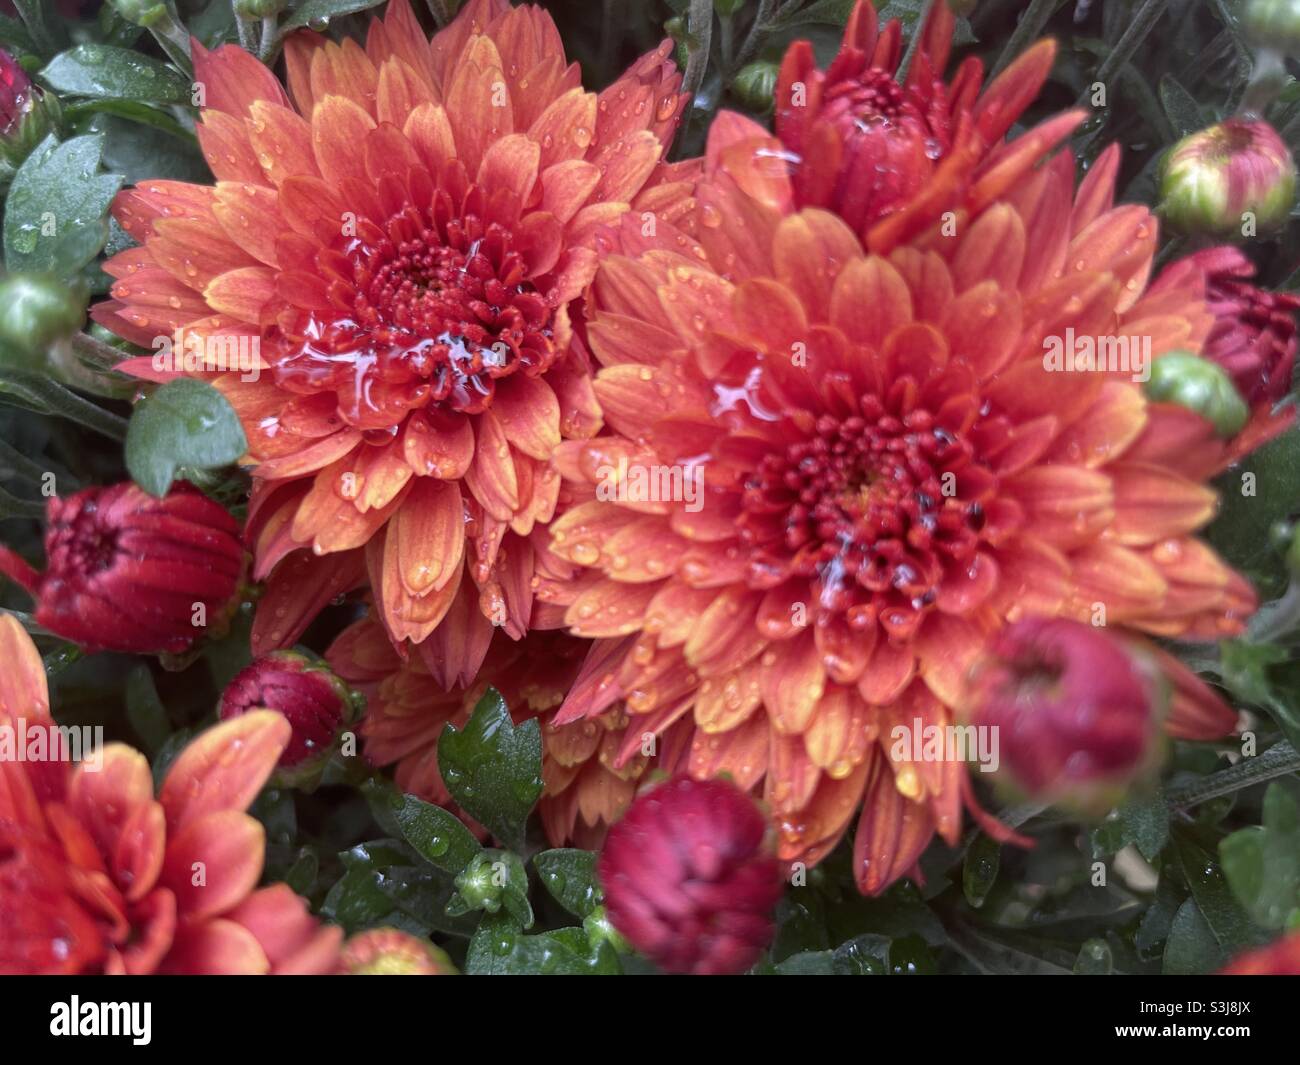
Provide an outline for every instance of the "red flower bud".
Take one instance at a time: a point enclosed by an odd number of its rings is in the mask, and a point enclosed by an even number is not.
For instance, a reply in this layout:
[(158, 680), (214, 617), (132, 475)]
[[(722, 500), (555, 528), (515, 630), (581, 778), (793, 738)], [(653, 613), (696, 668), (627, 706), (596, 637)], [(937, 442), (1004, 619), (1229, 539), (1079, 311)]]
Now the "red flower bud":
[(1254, 274), (1254, 265), (1237, 249), (1225, 246), (1202, 250), (1191, 258), (1206, 271), (1206, 301), (1216, 320), (1200, 354), (1215, 362), (1231, 375), (1241, 395), (1252, 408), (1261, 403), (1272, 405), (1289, 393), (1297, 348), (1295, 312), (1300, 308), (1300, 299), (1289, 293), (1277, 293), (1258, 288), (1245, 280)]
[(1300, 976), (1300, 931), (1295, 931), (1266, 946), (1240, 954), (1222, 971), (1222, 975), (1279, 975)]
[(1009, 626), (993, 643), (990, 659), (977, 668), (972, 679), (973, 724), (997, 729), (1001, 761), (1014, 781), (1032, 797), (1069, 801), (1084, 808), (1103, 808), (1118, 796), (1121, 788), (1151, 765), (1158, 751), (1160, 712), (1166, 687), (1157, 670), (1119, 640), (1098, 628), (1071, 620), (1028, 618)]
[(340, 956), (339, 973), (343, 975), (456, 975), (456, 970), (445, 953), (430, 942), (401, 931), (389, 928), (378, 928), (356, 934), (345, 943)]
[(46, 571), (39, 574), (10, 549), (0, 547), (0, 570), (28, 590), (36, 600), (35, 620), (43, 627), (89, 651), (109, 650), (131, 653), (179, 653), (187, 649), (233, 600), (244, 561), (238, 525), (226, 510), (187, 483), (178, 483), (164, 499), (155, 499), (130, 482), (104, 487), (88, 488), (65, 499), (52, 498), (47, 505)]
[(323, 664), (291, 651), (276, 651), (257, 659), (233, 678), (223, 693), (219, 713), (223, 721), (259, 708), (276, 710), (289, 720), (293, 735), (278, 762), (282, 768), (294, 769), (328, 757), (339, 731), (353, 716), (352, 696), (348, 687)]
[(7, 51), (0, 49), (0, 136), (7, 136), (30, 109), (33, 97), (33, 88), (31, 80), (16, 59)]
[(631, 945), (668, 972), (703, 974), (739, 973), (750, 967), (773, 938), (772, 911), (783, 887), (779, 864), (764, 848), (766, 819), (753, 801), (727, 780), (698, 781), (681, 776), (637, 797), (622, 819), (611, 828), (598, 864), (608, 918)]

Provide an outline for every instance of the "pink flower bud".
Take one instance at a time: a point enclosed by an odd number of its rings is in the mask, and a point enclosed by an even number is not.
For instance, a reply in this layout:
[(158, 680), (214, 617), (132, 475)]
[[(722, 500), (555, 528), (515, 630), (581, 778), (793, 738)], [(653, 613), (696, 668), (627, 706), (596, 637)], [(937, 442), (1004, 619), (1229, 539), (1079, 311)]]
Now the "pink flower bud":
[(351, 937), (343, 946), (340, 958), (339, 971), (341, 975), (456, 975), (456, 970), (445, 953), (430, 942), (393, 928), (380, 928), (361, 932)]
[(259, 658), (234, 677), (221, 696), (220, 716), (224, 721), (261, 707), (276, 710), (289, 720), (292, 736), (279, 761), (281, 768), (292, 769), (325, 760), (331, 751), (339, 731), (353, 716), (353, 701), (349, 688), (323, 664), (292, 651), (276, 651)]
[(1215, 234), (1226, 237), (1243, 235), (1251, 219), (1259, 232), (1279, 225), (1287, 219), (1294, 201), (1296, 169), (1287, 146), (1268, 123), (1233, 118), (1182, 138), (1169, 152), (1161, 164), (1161, 212), (1175, 227), (1189, 232)]
[(753, 801), (729, 782), (721, 779), (698, 781), (682, 776), (640, 795), (609, 833), (598, 864), (609, 920), (631, 945), (665, 970), (678, 973), (719, 974), (743, 972), (753, 964), (773, 937), (772, 911), (783, 888), (779, 864), (764, 847), (766, 819)]

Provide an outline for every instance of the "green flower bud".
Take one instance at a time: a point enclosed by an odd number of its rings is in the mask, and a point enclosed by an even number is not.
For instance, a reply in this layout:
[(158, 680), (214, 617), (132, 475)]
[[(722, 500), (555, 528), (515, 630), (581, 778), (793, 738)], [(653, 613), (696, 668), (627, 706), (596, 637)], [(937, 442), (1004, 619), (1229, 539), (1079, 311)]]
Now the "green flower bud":
[(732, 84), (732, 93), (748, 107), (757, 112), (766, 112), (773, 107), (775, 89), (779, 69), (776, 63), (768, 61), (755, 61), (742, 68), (736, 76)]
[(83, 289), (45, 275), (12, 274), (0, 280), (0, 342), (19, 353), (29, 366), (42, 365), (46, 353), (52, 344), (77, 332), (85, 320), (87, 297)]
[(1275, 51), (1287, 56), (1295, 57), (1300, 56), (1300, 0), (1248, 0), (1240, 14), (1240, 26), (1247, 40), (1256, 47)]
[(1162, 161), (1160, 171), (1161, 214), (1178, 230), (1224, 237), (1239, 237), (1279, 226), (1287, 220), (1295, 198), (1296, 168), (1288, 148), (1275, 131), (1266, 122), (1231, 119), (1185, 137), (1170, 149)]
[(161, 0), (113, 0), (113, 5), (120, 16), (130, 23), (147, 28), (165, 23), (171, 16), (167, 4)]
[(687, 31), (684, 19), (678, 15), (667, 20), (664, 26), (665, 31), (671, 39), (680, 43), (686, 40)]
[(1174, 351), (1157, 358), (1152, 365), (1150, 379), (1144, 386), (1145, 395), (1152, 401), (1173, 403), (1200, 414), (1212, 423), (1219, 437), (1228, 438), (1240, 431), (1249, 418), (1249, 409), (1226, 371), (1219, 365), (1190, 352)]

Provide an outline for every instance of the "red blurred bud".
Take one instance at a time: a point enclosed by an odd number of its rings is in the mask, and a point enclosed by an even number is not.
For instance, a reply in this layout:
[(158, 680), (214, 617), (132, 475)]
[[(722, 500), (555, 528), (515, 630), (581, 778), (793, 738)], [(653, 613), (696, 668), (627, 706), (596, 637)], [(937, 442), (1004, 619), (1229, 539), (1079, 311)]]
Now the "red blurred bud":
[(1222, 971), (1222, 975), (1279, 975), (1300, 976), (1300, 931), (1294, 931), (1267, 946), (1240, 954)]
[(164, 499), (155, 499), (130, 482), (86, 489), (64, 499), (52, 498), (47, 505), (45, 541), (46, 570), (39, 574), (10, 549), (0, 547), (0, 571), (27, 589), (36, 600), (35, 620), (43, 627), (89, 651), (109, 650), (130, 653), (181, 653), (233, 602), (245, 556), (237, 524), (226, 510), (187, 483), (178, 483)]
[(773, 937), (772, 911), (783, 889), (779, 864), (763, 845), (767, 820), (751, 798), (724, 779), (698, 781), (681, 776), (639, 796), (609, 833), (597, 866), (610, 922), (634, 947), (668, 972), (703, 974), (742, 973), (754, 963)]
[(219, 713), (224, 721), (260, 707), (276, 710), (287, 718), (292, 728), (292, 736), (279, 761), (281, 768), (294, 768), (329, 756), (339, 731), (353, 716), (352, 696), (348, 687), (323, 664), (292, 651), (276, 651), (257, 659), (233, 678), (223, 693)]
[(7, 51), (0, 49), (0, 136), (8, 136), (31, 108), (34, 90), (31, 80), (16, 59)]
[(1027, 618), (1008, 627), (993, 643), (990, 658), (978, 667), (972, 680), (973, 724), (997, 729), (1001, 761), (1016, 784), (1031, 796), (1087, 807), (1105, 809), (1122, 791), (1123, 787), (1153, 765), (1159, 752), (1159, 727), (1166, 686), (1155, 669), (1137, 652), (1099, 628), (1066, 619)]
[(1297, 348), (1295, 312), (1300, 308), (1300, 299), (1293, 294), (1267, 291), (1247, 282), (1254, 273), (1254, 266), (1240, 251), (1231, 247), (1215, 247), (1196, 253), (1191, 258), (1206, 271), (1206, 301), (1216, 320), (1200, 354), (1227, 370), (1248, 405), (1274, 404), (1289, 393)]

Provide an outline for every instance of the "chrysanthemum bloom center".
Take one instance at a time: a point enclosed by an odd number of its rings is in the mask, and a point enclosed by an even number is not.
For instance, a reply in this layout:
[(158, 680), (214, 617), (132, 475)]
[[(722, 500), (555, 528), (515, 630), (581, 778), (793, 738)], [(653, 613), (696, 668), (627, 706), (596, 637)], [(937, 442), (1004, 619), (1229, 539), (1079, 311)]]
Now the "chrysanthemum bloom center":
[(923, 124), (923, 113), (911, 93), (883, 71), (869, 68), (859, 78), (843, 81), (829, 87), (824, 108), (826, 116), (865, 132), (884, 125), (895, 125), (909, 119)]
[(527, 267), (508, 230), (469, 211), (456, 217), (444, 192), (427, 213), (408, 205), (381, 227), (361, 220), (355, 236), (343, 236), (317, 258), (339, 313), (305, 312), (286, 333), (276, 371), (277, 384), (296, 392), (336, 391), (342, 420), (364, 430), (394, 431), (409, 411), (420, 408), (469, 414), (485, 411), (491, 404), (496, 380), (519, 372), (542, 373), (556, 358), (551, 329), (552, 308), (524, 279)]
[(931, 413), (917, 409), (901, 417), (888, 413), (877, 396), (867, 395), (859, 402), (859, 413), (845, 418), (818, 416), (809, 433), (764, 458), (745, 486), (740, 531), (741, 540), (757, 550), (753, 572), (761, 575), (779, 555), (789, 560), (787, 573), (820, 581), (819, 608), (832, 613), (847, 613), (849, 622), (866, 628), (877, 618), (888, 627), (911, 629), (922, 610), (934, 602), (945, 571), (974, 557), (984, 519), (979, 504), (955, 499), (956, 475), (971, 462), (971, 444), (936, 423)]
[(98, 517), (95, 504), (87, 504), (60, 521), (53, 522), (49, 528), (47, 545), (51, 573), (75, 573), (84, 579), (94, 574), (111, 568), (117, 556), (119, 547), (119, 530), (106, 526)]

